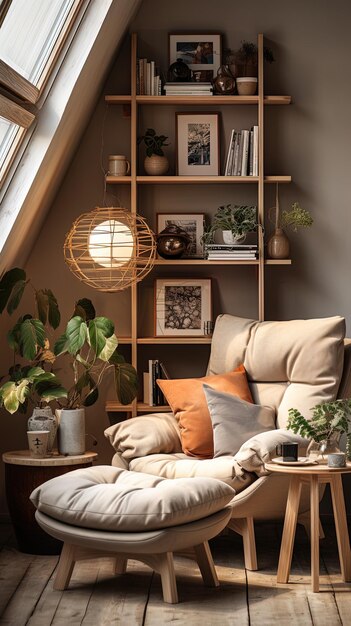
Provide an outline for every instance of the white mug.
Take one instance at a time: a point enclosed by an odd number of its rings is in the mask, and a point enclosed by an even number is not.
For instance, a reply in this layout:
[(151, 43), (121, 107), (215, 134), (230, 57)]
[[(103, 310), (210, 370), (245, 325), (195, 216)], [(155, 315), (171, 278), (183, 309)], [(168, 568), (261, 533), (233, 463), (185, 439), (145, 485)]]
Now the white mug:
[(37, 458), (45, 458), (47, 455), (49, 439), (50, 431), (46, 431), (27, 431), (28, 441), (30, 453), (32, 457)]
[(124, 155), (109, 155), (109, 174), (113, 176), (127, 176), (130, 172), (130, 163)]

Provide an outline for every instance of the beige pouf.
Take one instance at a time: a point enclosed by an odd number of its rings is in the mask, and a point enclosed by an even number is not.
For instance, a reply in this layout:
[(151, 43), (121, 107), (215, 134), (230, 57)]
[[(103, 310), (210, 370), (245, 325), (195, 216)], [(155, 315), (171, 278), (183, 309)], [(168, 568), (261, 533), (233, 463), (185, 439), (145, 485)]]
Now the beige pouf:
[(236, 493), (226, 484), (216, 479), (204, 478), (166, 479), (137, 472), (132, 472), (109, 466), (98, 466), (90, 468), (77, 470), (50, 480), (33, 491), (31, 499), (36, 508), (36, 519), (43, 530), (64, 543), (53, 588), (61, 590), (67, 588), (76, 560), (114, 556), (116, 574), (125, 572), (128, 558), (142, 561), (161, 575), (164, 602), (174, 603), (178, 601), (173, 560), (173, 552), (193, 548), (205, 585), (218, 586), (218, 582), (208, 542), (226, 526), (231, 516), (231, 508), (226, 506)]

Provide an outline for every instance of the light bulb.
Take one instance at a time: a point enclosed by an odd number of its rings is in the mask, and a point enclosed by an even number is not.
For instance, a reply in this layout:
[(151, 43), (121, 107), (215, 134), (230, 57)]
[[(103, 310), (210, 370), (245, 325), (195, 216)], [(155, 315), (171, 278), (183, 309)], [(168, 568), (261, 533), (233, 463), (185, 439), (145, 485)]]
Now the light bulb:
[(132, 232), (126, 224), (116, 220), (108, 220), (97, 225), (91, 232), (89, 236), (89, 253), (93, 260), (101, 266), (108, 268), (112, 268), (121, 266), (129, 262), (133, 254), (134, 248), (134, 241)]

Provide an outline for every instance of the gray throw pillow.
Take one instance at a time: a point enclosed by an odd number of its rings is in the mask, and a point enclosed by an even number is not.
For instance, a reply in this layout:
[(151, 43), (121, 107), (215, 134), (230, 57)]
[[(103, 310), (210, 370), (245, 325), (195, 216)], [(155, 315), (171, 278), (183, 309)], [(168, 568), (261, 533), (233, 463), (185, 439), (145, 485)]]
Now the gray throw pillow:
[(262, 432), (271, 430), (275, 428), (275, 411), (271, 407), (256, 405), (245, 401), (231, 394), (215, 390), (205, 383), (203, 387), (207, 402), (213, 428), (214, 444), (214, 457), (226, 455), (235, 455), (241, 446), (249, 439), (255, 435)]

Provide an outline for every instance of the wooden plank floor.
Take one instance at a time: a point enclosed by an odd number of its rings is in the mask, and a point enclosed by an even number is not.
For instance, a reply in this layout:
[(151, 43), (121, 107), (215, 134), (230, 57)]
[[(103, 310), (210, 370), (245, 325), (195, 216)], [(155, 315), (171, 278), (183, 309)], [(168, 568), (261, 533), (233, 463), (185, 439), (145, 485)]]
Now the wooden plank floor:
[(310, 590), (309, 567), (309, 541), (302, 528), (298, 529), (293, 560), (291, 580), (287, 585), (277, 585), (276, 577), (281, 531), (279, 524), (261, 524), (256, 528), (259, 565), (259, 572), (244, 571), (241, 539), (233, 533), (219, 537), (210, 543), (221, 584), (218, 590), (204, 587), (195, 563), (185, 558), (176, 557), (176, 571), (180, 603), (174, 606), (163, 603), (159, 576), (143, 565), (134, 561), (129, 562), (127, 575), (113, 577), (111, 562), (105, 559), (82, 562), (75, 567), (69, 590), (63, 592), (53, 591), (53, 579), (58, 558), (54, 556), (35, 556), (17, 552), (10, 526), (0, 525), (0, 624), (12, 626), (79, 626), (164, 626), (172, 624), (191, 626), (330, 626), (351, 625), (351, 584), (341, 583), (334, 530), (332, 526), (326, 528), (326, 538), (321, 543), (321, 593), (315, 594)]

